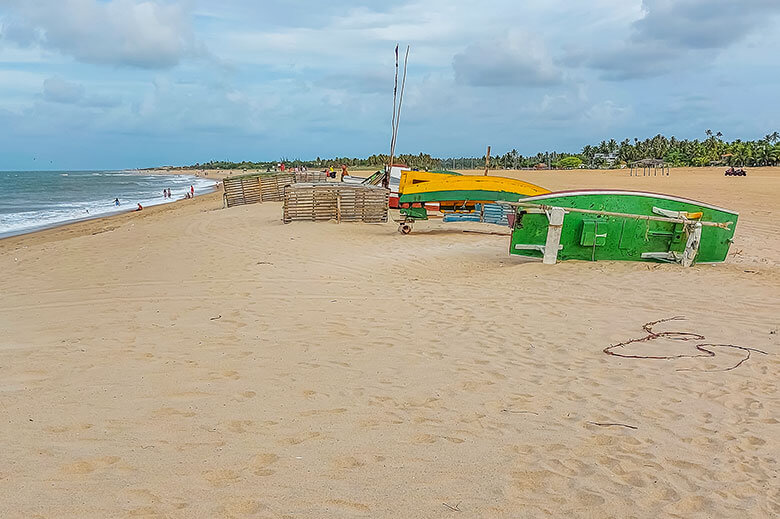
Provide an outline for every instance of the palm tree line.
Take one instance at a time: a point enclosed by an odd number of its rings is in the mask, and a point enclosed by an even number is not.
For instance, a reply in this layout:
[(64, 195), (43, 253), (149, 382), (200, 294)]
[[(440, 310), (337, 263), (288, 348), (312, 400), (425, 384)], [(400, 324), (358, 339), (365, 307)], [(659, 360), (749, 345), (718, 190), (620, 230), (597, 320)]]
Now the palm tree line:
[[(609, 167), (618, 168), (643, 159), (661, 159), (671, 167), (698, 167), (715, 165), (744, 166), (773, 166), (780, 163), (780, 133), (775, 131), (760, 139), (747, 141), (737, 139), (730, 142), (723, 140), (723, 133), (707, 129), (703, 140), (678, 139), (660, 134), (646, 139), (602, 140), (599, 144), (587, 145), (578, 153), (550, 151), (524, 156), (515, 149), (491, 158), (489, 168), (494, 169), (518, 169), (540, 167), (567, 168), (585, 167), (600, 168)], [(277, 161), (245, 162), (213, 161), (191, 165), (184, 168), (227, 169), (274, 169), (280, 162), (289, 167), (321, 168), (344, 165), (354, 168), (381, 168), (389, 162), (390, 158), (387, 154), (375, 154), (365, 158), (347, 157), (319, 158), (308, 160), (282, 158)], [(395, 162), (414, 168), (432, 170), (457, 169), (480, 169), (485, 167), (485, 157), (460, 157), (438, 158), (424, 153), (396, 155)]]

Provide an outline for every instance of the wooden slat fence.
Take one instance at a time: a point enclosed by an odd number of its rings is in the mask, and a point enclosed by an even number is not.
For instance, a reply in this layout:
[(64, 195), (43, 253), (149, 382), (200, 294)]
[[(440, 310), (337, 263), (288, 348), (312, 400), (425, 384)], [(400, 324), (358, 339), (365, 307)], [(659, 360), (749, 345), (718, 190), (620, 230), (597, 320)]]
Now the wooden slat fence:
[(233, 177), (227, 177), (223, 179), (224, 197), (226, 207), (272, 201), (282, 201), (285, 186), (295, 183), (295, 177), (293, 173), (265, 173), (263, 174), (245, 175)]
[(320, 171), (305, 171), (301, 172), (295, 172), (295, 183), (310, 183), (327, 182), (327, 173)]
[(381, 223), (387, 222), (389, 190), (378, 186), (341, 183), (302, 183), (289, 186), (284, 191), (283, 220), (285, 224), (294, 221), (323, 221)]

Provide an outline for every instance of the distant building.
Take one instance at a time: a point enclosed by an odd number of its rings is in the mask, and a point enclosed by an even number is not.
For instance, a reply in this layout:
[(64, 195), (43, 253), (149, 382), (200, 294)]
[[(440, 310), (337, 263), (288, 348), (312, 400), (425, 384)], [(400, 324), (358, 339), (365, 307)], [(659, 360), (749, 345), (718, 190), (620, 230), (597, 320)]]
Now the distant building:
[(602, 159), (610, 166), (615, 163), (618, 159), (618, 153), (597, 153), (593, 155), (594, 161)]

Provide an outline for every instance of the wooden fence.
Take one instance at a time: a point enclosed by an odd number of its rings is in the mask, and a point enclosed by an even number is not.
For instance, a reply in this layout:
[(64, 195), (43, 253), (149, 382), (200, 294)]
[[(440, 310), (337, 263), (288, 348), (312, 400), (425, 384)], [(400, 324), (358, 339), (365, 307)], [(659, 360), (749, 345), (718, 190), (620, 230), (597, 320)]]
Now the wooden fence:
[(308, 183), (327, 182), (327, 173), (322, 171), (305, 171), (301, 172), (295, 172), (295, 183)]
[(289, 223), (293, 221), (323, 221), (379, 223), (387, 222), (389, 190), (382, 187), (358, 184), (336, 183), (301, 183), (286, 187), (284, 192), (283, 219), (284, 223)]
[(283, 200), (285, 186), (300, 182), (314, 182), (325, 181), (326, 174), (319, 171), (306, 172), (260, 173), (223, 178), (225, 207), (274, 201), (278, 202)]

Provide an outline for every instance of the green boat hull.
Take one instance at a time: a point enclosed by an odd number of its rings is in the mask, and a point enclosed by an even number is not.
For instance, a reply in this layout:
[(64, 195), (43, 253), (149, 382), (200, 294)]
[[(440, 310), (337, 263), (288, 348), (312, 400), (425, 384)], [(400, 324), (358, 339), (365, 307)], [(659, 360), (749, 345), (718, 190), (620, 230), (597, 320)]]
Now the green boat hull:
[[(701, 217), (690, 221), (699, 222), (731, 223), (729, 228), (706, 225), (702, 226), (698, 249), (695, 258), (696, 263), (723, 262), (727, 256), (738, 218), (738, 213), (725, 209), (679, 197), (642, 192), (598, 190), (560, 192), (526, 198), (521, 202), (548, 207), (570, 208), (598, 212), (621, 213), (613, 215), (573, 212), (565, 212), (557, 260), (620, 260), (657, 262), (663, 253), (683, 254), (689, 237), (684, 223), (646, 219), (640, 216), (656, 218), (665, 212), (701, 213)], [(526, 207), (518, 207), (511, 237), (510, 254), (542, 258), (550, 224), (547, 215)]]
[[(410, 204), (439, 203), (452, 209), (458, 209), (473, 210), (476, 204), (487, 202), (500, 201), (516, 202), (527, 197), (516, 193), (501, 191), (469, 190), (459, 190), (455, 191), (440, 191), (410, 194), (399, 196), (399, 204)], [(427, 210), (423, 207), (400, 208), (401, 215), (418, 220), (427, 220)]]

